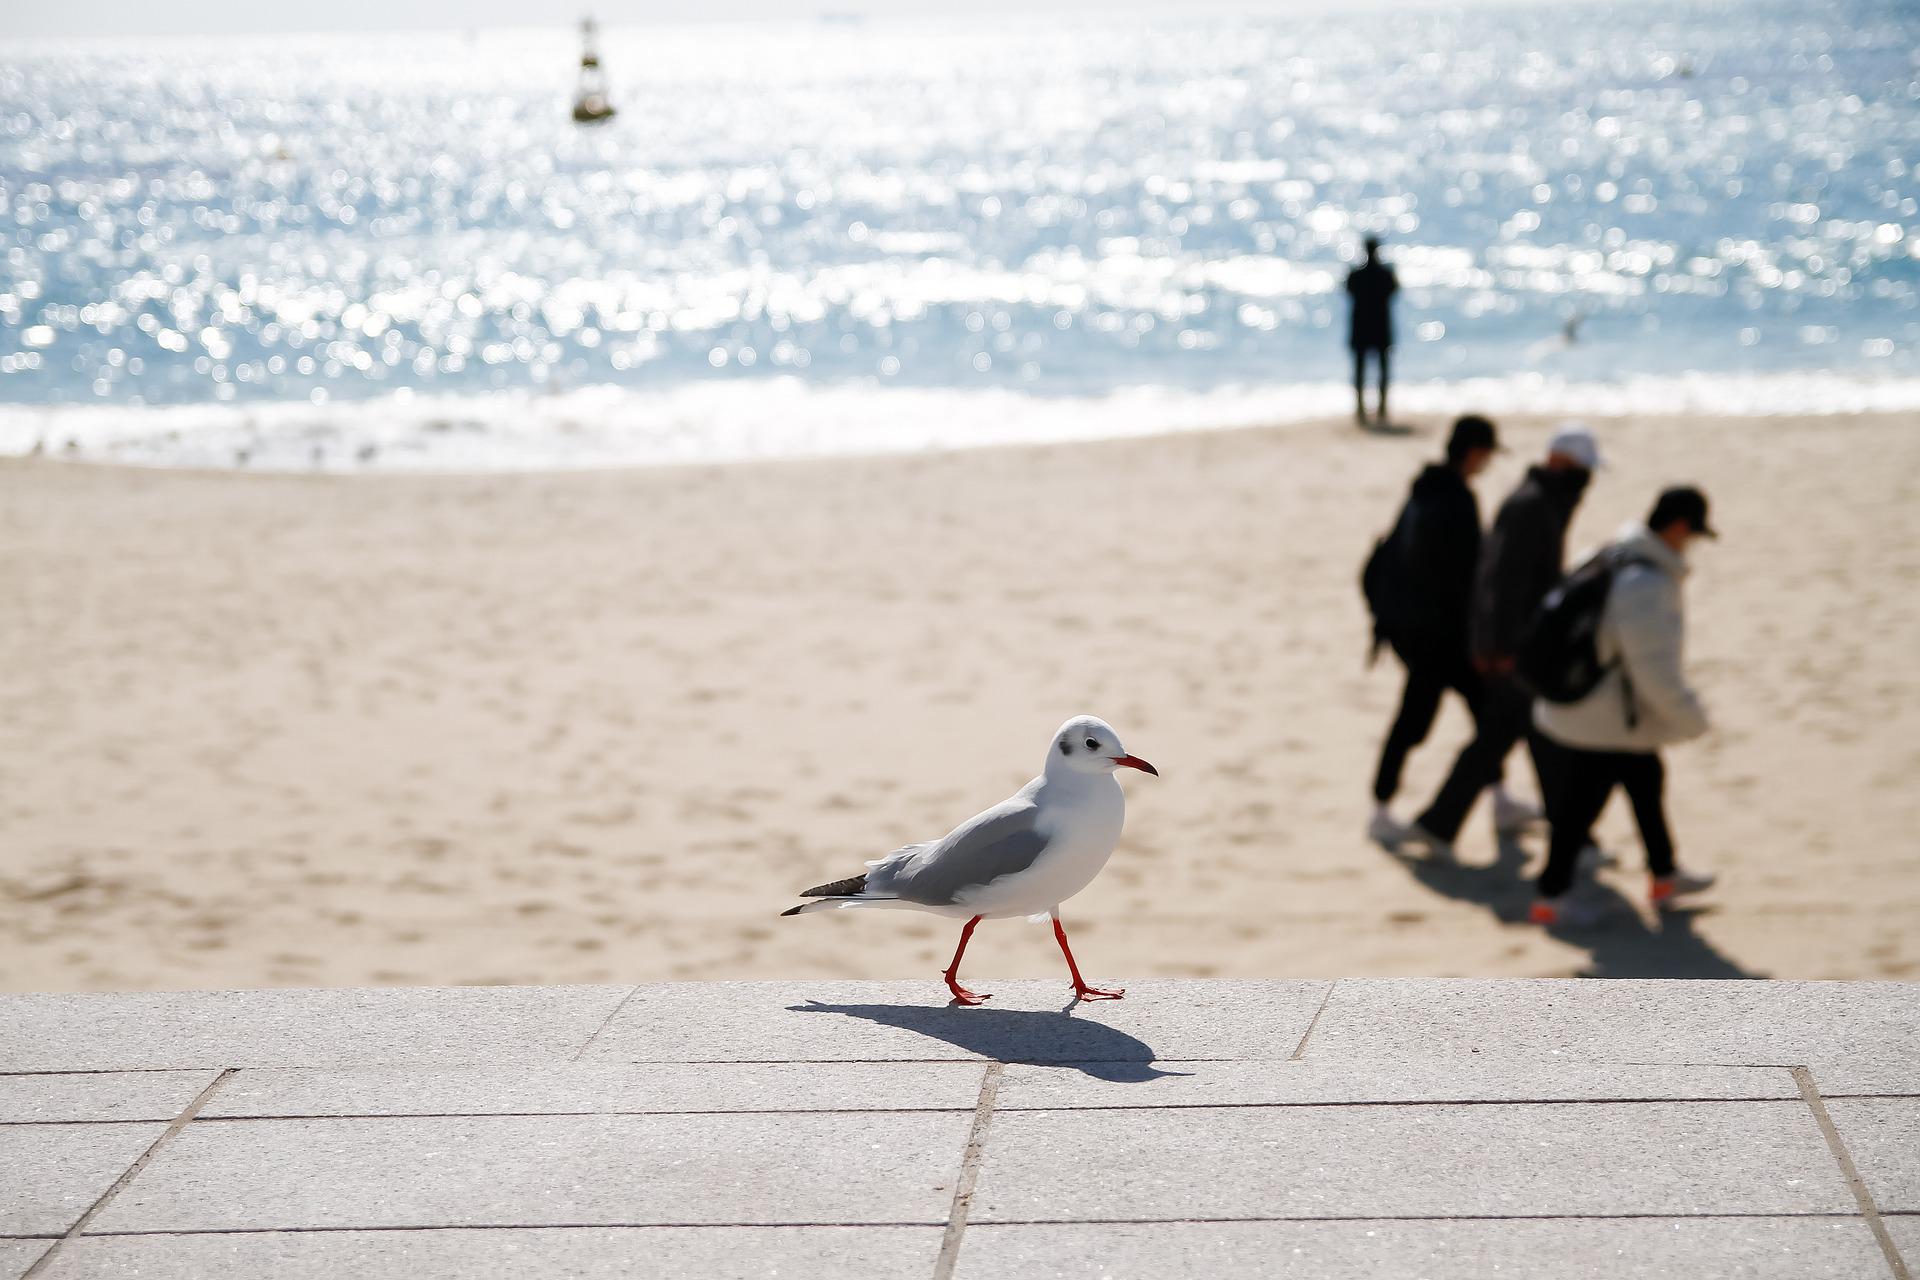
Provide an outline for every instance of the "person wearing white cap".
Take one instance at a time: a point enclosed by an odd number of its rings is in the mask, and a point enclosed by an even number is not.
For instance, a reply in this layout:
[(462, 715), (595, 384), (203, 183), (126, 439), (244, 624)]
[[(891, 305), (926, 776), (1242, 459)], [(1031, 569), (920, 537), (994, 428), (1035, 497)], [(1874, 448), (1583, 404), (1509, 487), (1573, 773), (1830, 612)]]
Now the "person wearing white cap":
[(1548, 444), (1547, 469), (1555, 469), (1557, 459), (1561, 468), (1569, 467), (1590, 473), (1603, 465), (1597, 440), (1591, 428), (1584, 422), (1570, 420), (1559, 424)]
[[(1563, 575), (1566, 530), (1593, 472), (1604, 464), (1597, 440), (1587, 424), (1572, 420), (1558, 425), (1548, 443), (1546, 459), (1533, 467), (1501, 507), (1481, 547), (1470, 624), (1471, 658), (1485, 685), (1474, 708), (1476, 733), (1460, 754), (1434, 801), (1413, 823), (1371, 831), (1375, 841), (1396, 852), (1404, 842), (1424, 845), (1431, 856), (1451, 860), (1454, 840), (1481, 791), (1494, 789), (1494, 824), (1501, 834), (1515, 834), (1541, 819), (1541, 809), (1511, 795), (1504, 786), (1504, 760), (1522, 735), (1531, 737), (1531, 695), (1513, 675), (1520, 640), (1543, 599)], [(1543, 753), (1532, 750), (1537, 776)]]

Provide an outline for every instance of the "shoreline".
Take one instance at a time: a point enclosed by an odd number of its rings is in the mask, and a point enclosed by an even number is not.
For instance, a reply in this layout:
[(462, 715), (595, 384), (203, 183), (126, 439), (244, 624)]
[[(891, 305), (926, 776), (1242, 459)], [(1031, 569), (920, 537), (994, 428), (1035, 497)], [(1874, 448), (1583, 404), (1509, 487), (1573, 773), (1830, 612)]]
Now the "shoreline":
[[(1322, 977), (1410, 974), (1920, 977), (1920, 869), (1904, 854), (1920, 821), (1920, 687), (1909, 656), (1920, 647), (1920, 413), (1763, 418), (1593, 418), (1610, 460), (1577, 518), (1570, 549), (1601, 539), (1671, 480), (1705, 484), (1726, 529), (1689, 582), (1690, 650), (1717, 732), (1669, 755), (1681, 857), (1725, 874), (1700, 913), (1646, 913), (1638, 846), (1621, 805), (1602, 822), (1621, 913), (1609, 930), (1553, 938), (1515, 923), (1530, 891), (1476, 812), (1457, 873), (1396, 862), (1360, 839), (1373, 756), (1399, 686), (1390, 662), (1367, 672), (1357, 568), (1443, 424), (1386, 437), (1334, 420), (1074, 443), (741, 464), (405, 478), (396, 484), (254, 484), (233, 474), (0, 460), (1, 563), (22, 623), (0, 631), (0, 819), (12, 857), (0, 883), (0, 990), (930, 976), (952, 951), (948, 921), (901, 912), (778, 919), (791, 890), (948, 827), (1030, 777), (1032, 740), (1075, 711), (1104, 715), (1165, 775), (1131, 784), (1128, 831), (1107, 873), (1065, 911), (1089, 975)], [(1054, 975), (1051, 938), (1013, 921), (982, 930), (967, 958), (981, 978)], [(1545, 438), (1547, 419), (1505, 416), (1510, 452), (1478, 488), (1486, 517)], [(1451, 703), (1412, 765), (1401, 809), (1424, 798), (1467, 731)]]
[[(308, 474), (546, 474), (781, 460), (923, 456), (987, 448), (1149, 438), (1351, 420), (1352, 388), (1341, 381), (1223, 386), (1206, 391), (1145, 385), (1099, 394), (1046, 393), (1001, 387), (927, 388), (844, 382), (815, 383), (785, 377), (688, 383), (655, 390), (603, 384), (558, 391), (527, 390), (428, 395), (404, 388), (385, 396), (343, 401), (248, 401), (179, 405), (0, 405), (0, 458), (34, 456), (168, 469)], [(1920, 414), (1920, 378), (1831, 372), (1650, 377), (1615, 383), (1568, 382), (1537, 370), (1503, 377), (1396, 385), (1393, 401), (1399, 419), (1449, 418), (1468, 411), (1503, 417), (1835, 418), (1861, 414)]]

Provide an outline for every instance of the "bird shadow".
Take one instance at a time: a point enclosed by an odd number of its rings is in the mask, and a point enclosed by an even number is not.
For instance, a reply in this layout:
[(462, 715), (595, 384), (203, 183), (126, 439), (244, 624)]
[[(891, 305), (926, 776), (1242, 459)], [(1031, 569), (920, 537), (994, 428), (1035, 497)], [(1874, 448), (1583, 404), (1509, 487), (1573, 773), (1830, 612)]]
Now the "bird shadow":
[(788, 1007), (791, 1012), (837, 1014), (921, 1034), (973, 1054), (1004, 1063), (1048, 1065), (1074, 1069), (1104, 1082), (1133, 1083), (1186, 1074), (1161, 1070), (1153, 1065), (1157, 1056), (1153, 1048), (1136, 1037), (1095, 1020), (1071, 1016), (1077, 1000), (1058, 1012), (981, 1007), (872, 1004), (833, 1004), (814, 1001)]
[[(1695, 930), (1695, 919), (1710, 912), (1703, 908), (1658, 911), (1650, 923), (1630, 900), (1605, 881), (1583, 875), (1582, 900), (1594, 908), (1597, 919), (1589, 926), (1547, 926), (1548, 936), (1589, 953), (1589, 960), (1576, 976), (1604, 978), (1669, 978), (1746, 979), (1764, 977), (1729, 958)], [(1524, 924), (1534, 888), (1525, 875), (1529, 853), (1517, 838), (1505, 834), (1498, 838), (1495, 861), (1477, 865), (1390, 854), (1416, 881), (1439, 896), (1484, 907), (1504, 924)]]

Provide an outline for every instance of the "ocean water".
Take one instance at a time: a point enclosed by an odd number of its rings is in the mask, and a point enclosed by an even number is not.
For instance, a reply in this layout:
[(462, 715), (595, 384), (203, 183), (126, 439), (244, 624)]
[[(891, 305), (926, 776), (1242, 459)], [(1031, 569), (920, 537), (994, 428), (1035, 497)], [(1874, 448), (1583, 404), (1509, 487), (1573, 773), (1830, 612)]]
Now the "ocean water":
[(1062, 19), (611, 27), (601, 39), (619, 117), (584, 129), (567, 116), (579, 48), (571, 30), (0, 45), (0, 452), (45, 448), (141, 462), (325, 467), (566, 465), (921, 447), (1217, 425), (1346, 410), (1343, 277), (1363, 233), (1383, 235), (1401, 280), (1396, 371), (1408, 410), (1674, 408), (1756, 410), (1920, 406), (1920, 12), (1905, 0), (1755, 1), (1151, 21)]

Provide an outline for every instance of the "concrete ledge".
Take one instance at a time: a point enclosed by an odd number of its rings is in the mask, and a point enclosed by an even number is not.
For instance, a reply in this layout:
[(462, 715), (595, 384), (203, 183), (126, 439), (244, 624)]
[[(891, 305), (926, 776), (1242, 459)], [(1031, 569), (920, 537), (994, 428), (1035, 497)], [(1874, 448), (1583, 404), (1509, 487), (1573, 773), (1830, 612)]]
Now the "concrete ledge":
[(938, 1258), (944, 1233), (937, 1227), (658, 1227), (654, 1228), (458, 1229), (412, 1232), (280, 1232), (88, 1237), (68, 1244), (42, 1275), (48, 1280), (154, 1280), (157, 1276), (219, 1280), (420, 1280), (424, 1277), (566, 1277), (570, 1280), (633, 1280), (637, 1277), (698, 1277), (716, 1280), (762, 1280), (769, 1275), (884, 1280), (931, 1274)]
[(1920, 1228), (1920, 985), (1881, 984), (1434, 981), (1140, 982), (1123, 1002), (1071, 1006), (1059, 982), (1004, 982), (987, 1008), (948, 1008), (931, 982), (707, 985), (0, 997), (0, 1276), (611, 1276), (1214, 1275), (1907, 1276)]
[(200, 1067), (361, 1065), (372, 1063), (487, 1063), (547, 1060), (571, 1055), (633, 990), (621, 987), (576, 986), (543, 988), (522, 987), (241, 991), (96, 995), (29, 995), (0, 997), (0, 1072), (103, 1071)]
[(1009, 1276), (1309, 1276), (1325, 1280), (1381, 1280), (1388, 1277), (1551, 1277), (1555, 1280), (1679, 1280), (1690, 1277), (1798, 1277), (1807, 1280), (1853, 1280), (1887, 1274), (1887, 1264), (1871, 1233), (1858, 1219), (1693, 1217), (1644, 1219), (1464, 1220), (1119, 1224), (1088, 1226), (976, 1226), (970, 1230), (957, 1274), (970, 1280)]

